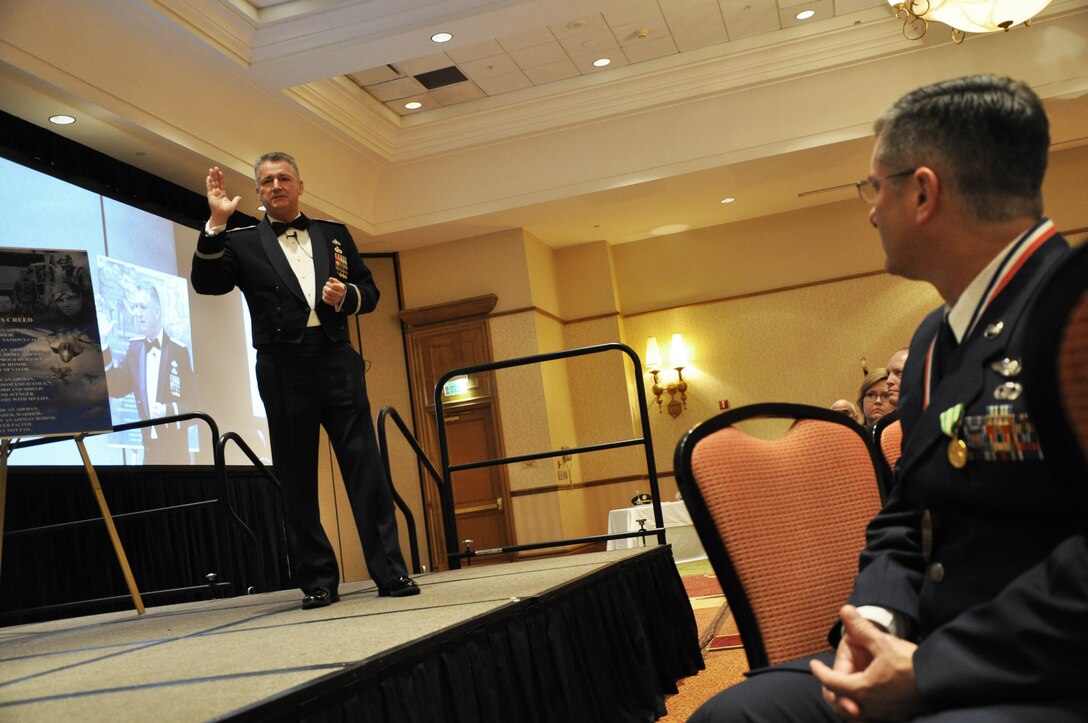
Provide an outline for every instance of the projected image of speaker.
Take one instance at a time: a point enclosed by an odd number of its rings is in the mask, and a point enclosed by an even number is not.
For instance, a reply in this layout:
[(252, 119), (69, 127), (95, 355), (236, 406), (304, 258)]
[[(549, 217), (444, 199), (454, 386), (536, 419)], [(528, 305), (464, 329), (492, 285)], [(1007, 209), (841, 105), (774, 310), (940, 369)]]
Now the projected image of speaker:
[[(140, 420), (158, 420), (200, 410), (202, 406), (190, 349), (192, 341), (187, 285), (184, 279), (103, 256), (97, 258), (99, 328), (102, 336), (113, 419), (119, 424)], [(189, 433), (195, 424), (187, 421), (171, 421), (111, 435), (111, 445), (142, 454), (139, 458), (143, 464), (188, 464), (199, 449), (198, 435)]]

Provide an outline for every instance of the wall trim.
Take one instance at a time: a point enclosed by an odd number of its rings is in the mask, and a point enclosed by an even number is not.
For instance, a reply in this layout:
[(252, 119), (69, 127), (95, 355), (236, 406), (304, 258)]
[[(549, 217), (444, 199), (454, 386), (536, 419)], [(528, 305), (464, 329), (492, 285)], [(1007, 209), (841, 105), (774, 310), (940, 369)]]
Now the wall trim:
[[(567, 320), (561, 318), (537, 306), (528, 306), (489, 314), (487, 318), (523, 313), (537, 313), (564, 325), (589, 322), (607, 318), (617, 317), (624, 319), (676, 309), (734, 301), (801, 289), (888, 274), (886, 270), (876, 270), (804, 283), (729, 296), (710, 299), (626, 314), (619, 311)], [(1088, 228), (1062, 233), (1075, 233), (1081, 231), (1088, 231)]]
[[(620, 484), (628, 482), (647, 480), (647, 475), (634, 475), (585, 481), (568, 485), (561, 485), (557, 484), (540, 487), (536, 487), (518, 490), (511, 490), (510, 497), (523, 497), (541, 494), (547, 494), (567, 490), (583, 489)], [(675, 476), (672, 470), (658, 472), (658, 479)]]

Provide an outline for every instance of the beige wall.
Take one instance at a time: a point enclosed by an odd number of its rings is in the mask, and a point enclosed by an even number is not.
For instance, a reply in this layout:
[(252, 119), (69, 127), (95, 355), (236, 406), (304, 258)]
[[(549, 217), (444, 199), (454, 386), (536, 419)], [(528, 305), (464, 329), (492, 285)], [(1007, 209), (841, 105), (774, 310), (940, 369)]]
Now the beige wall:
[(620, 245), (613, 248), (620, 305), (625, 315), (752, 293), (771, 288), (781, 288), (874, 271), (883, 268), (883, 255), (879, 238), (867, 221), (867, 208), (856, 199), (763, 219), (733, 223)]
[(495, 293), (498, 297), (497, 311), (525, 308), (532, 304), (529, 272), (523, 231), (515, 229), (478, 237), (407, 251), (400, 253), (405, 308), (413, 308)]

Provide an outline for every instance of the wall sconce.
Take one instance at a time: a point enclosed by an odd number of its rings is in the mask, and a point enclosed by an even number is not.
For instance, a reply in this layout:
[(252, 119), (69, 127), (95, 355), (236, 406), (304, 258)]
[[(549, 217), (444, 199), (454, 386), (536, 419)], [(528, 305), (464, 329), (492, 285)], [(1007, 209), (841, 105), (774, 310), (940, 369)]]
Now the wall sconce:
[(683, 370), (689, 363), (688, 353), (680, 333), (673, 333), (671, 341), (669, 367), (677, 371), (677, 381), (667, 382), (663, 387), (658, 377), (663, 367), (661, 355), (656, 337), (648, 337), (647, 342), (645, 360), (645, 367), (653, 382), (652, 389), (660, 414), (663, 401), (663, 394), (667, 392), (670, 398), (667, 408), (672, 417), (678, 417), (686, 405), (686, 392), (689, 387), (682, 374)]

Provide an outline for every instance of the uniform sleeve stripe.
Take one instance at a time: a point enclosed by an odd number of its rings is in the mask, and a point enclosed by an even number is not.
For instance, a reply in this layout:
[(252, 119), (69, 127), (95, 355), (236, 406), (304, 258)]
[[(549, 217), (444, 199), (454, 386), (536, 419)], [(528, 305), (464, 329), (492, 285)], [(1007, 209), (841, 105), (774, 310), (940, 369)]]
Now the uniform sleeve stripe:
[(225, 250), (222, 250), (216, 253), (210, 254), (203, 253), (198, 250), (196, 250), (194, 255), (199, 258), (206, 260), (213, 260), (221, 258), (225, 255)]
[(353, 315), (358, 314), (362, 306), (362, 299), (361, 294), (358, 288), (354, 283), (349, 285), (354, 289), (356, 297), (356, 307), (352, 314)]

